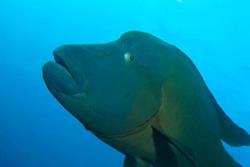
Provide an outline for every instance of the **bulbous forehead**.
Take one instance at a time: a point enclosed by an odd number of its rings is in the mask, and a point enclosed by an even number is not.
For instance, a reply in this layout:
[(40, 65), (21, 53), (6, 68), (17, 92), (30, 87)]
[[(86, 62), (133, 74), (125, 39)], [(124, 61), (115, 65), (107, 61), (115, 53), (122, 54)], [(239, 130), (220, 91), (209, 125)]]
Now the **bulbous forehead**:
[(148, 39), (146, 38), (150, 38), (151, 34), (150, 36), (149, 34), (137, 31), (131, 31), (127, 32), (121, 35), (118, 41), (120, 42), (122, 46), (126, 48), (127, 47), (129, 48), (130, 47), (137, 43), (143, 42), (144, 41)]
[(131, 31), (127, 32), (121, 35), (120, 38), (120, 39), (125, 41), (128, 40), (133, 40), (134, 38), (141, 39), (146, 38), (151, 36), (153, 36), (149, 34), (144, 32), (136, 31)]

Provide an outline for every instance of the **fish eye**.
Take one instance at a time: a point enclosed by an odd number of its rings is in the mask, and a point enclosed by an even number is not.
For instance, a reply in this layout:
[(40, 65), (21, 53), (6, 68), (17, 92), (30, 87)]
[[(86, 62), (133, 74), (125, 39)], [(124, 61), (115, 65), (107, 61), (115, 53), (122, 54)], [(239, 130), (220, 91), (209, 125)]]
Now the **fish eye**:
[(134, 57), (131, 53), (127, 52), (124, 54), (124, 58), (126, 62), (132, 62), (134, 59)]

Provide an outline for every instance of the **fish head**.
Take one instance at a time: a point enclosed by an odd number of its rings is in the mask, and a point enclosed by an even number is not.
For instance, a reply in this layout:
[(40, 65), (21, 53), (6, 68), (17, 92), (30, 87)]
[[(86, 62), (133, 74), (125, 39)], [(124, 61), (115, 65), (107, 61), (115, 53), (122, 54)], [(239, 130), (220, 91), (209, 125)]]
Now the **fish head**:
[(55, 98), (87, 128), (97, 133), (108, 134), (119, 134), (128, 132), (150, 120), (159, 110), (161, 102), (161, 88), (164, 78), (163, 74), (165, 57), (162, 55), (161, 50), (165, 50), (164, 45), (160, 40), (148, 34), (140, 32), (134, 31), (125, 33), (117, 40), (113, 42), (102, 44), (74, 45), (64, 45), (55, 49), (53, 53), (55, 61), (47, 62), (43, 67), (43, 78), (48, 88)]

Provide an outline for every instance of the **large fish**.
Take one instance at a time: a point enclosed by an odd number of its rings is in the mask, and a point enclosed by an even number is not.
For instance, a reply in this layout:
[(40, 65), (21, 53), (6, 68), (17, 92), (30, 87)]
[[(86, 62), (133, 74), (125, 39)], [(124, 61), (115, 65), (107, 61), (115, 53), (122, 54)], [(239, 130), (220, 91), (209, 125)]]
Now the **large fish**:
[(100, 139), (125, 155), (124, 167), (194, 167), (237, 167), (241, 166), (225, 151), (221, 140), (232, 146), (250, 145), (250, 137), (247, 132), (236, 125), (222, 110), (209, 90), (196, 67), (184, 53), (177, 48), (149, 34), (136, 31), (132, 31), (124, 34), (116, 41), (104, 44), (78, 45), (65, 45), (55, 49), (54, 54), (55, 62), (47, 62), (43, 68), (43, 77), (48, 88), (58, 101), (88, 129)]

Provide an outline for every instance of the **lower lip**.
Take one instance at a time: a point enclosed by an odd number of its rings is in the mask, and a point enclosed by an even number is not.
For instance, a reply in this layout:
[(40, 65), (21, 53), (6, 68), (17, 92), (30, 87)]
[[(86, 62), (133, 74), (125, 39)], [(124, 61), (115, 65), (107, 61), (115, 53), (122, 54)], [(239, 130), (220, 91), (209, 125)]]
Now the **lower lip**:
[(78, 93), (81, 92), (80, 87), (75, 81), (72, 77), (71, 75), (66, 68), (61, 65), (57, 63), (51, 62), (47, 62), (43, 67), (43, 76), (46, 83), (49, 88), (62, 93), (69, 95), (73, 95)]

